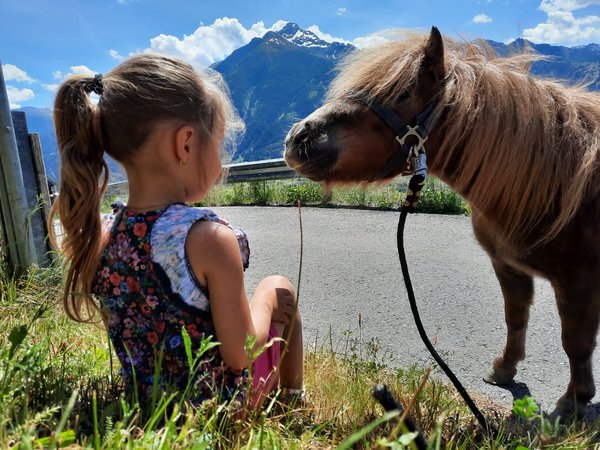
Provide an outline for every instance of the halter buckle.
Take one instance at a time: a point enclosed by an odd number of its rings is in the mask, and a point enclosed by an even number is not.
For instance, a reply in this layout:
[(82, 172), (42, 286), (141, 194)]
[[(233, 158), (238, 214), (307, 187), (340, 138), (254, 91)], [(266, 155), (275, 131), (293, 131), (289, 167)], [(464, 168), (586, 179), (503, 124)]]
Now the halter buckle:
[(400, 143), (401, 147), (405, 142), (407, 137), (414, 136), (418, 138), (418, 142), (414, 147), (413, 145), (412, 151), (417, 154), (423, 149), (424, 145), (428, 138), (428, 136), (423, 136), (416, 130), (420, 127), (418, 125), (412, 126), (407, 125), (408, 131), (406, 131), (402, 137), (396, 136), (396, 140)]

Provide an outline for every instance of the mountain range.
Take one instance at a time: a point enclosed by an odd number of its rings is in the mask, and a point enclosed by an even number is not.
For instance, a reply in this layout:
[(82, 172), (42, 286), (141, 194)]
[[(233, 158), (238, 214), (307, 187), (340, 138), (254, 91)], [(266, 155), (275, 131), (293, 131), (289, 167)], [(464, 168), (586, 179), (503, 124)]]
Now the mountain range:
[(283, 149), (283, 140), (291, 125), (317, 108), (321, 103), (326, 90), (334, 75), (334, 68), (339, 59), (352, 50), (353, 46), (336, 42), (328, 43), (320, 39), (312, 32), (300, 29), (297, 24), (289, 23), (278, 32), (268, 32), (261, 38), (255, 38), (247, 45), (238, 49), (223, 61), (213, 65), (213, 69), (221, 73), (229, 88), (232, 100), (240, 116), (246, 124), (246, 131), (238, 146), (234, 159), (249, 161), (280, 157)]
[[(309, 30), (301, 29), (296, 23), (288, 23), (280, 31), (267, 33), (262, 37), (253, 39), (246, 45), (236, 50), (224, 60), (214, 64), (212, 68), (221, 74), (226, 82), (234, 105), (246, 125), (246, 132), (239, 141), (233, 157), (234, 161), (251, 161), (281, 157), (285, 135), (293, 123), (307, 115), (321, 105), (325, 92), (335, 73), (335, 68), (340, 59), (354, 49), (353, 45), (337, 42), (326, 42)], [(487, 41), (498, 55), (505, 55), (519, 51), (526, 46), (543, 55), (551, 56), (551, 60), (537, 62), (532, 65), (531, 74), (538, 76), (558, 78), (569, 83), (585, 83), (590, 90), (600, 90), (600, 45), (592, 44), (576, 47), (566, 47), (531, 43), (520, 38), (509, 44)], [(40, 133), (47, 173), (52, 179), (58, 176), (58, 152), (55, 139), (50, 109), (25, 107), (29, 131)], [(119, 170), (116, 164), (111, 163), (113, 181), (123, 178), (123, 172)]]

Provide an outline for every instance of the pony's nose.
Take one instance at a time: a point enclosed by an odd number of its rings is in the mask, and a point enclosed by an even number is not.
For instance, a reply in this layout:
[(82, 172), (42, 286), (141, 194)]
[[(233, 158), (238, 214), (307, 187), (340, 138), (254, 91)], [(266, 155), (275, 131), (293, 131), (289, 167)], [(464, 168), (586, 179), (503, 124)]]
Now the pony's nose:
[(294, 125), (289, 132), (286, 138), (285, 144), (287, 148), (288, 147), (296, 145), (306, 140), (310, 134), (311, 126), (309, 121), (303, 121), (295, 124)]
[(293, 125), (293, 126), (288, 133), (285, 140), (284, 153), (284, 157), (289, 165), (293, 165), (295, 162), (306, 161), (308, 156), (307, 151), (307, 144), (309, 137), (311, 126), (308, 121), (302, 121)]

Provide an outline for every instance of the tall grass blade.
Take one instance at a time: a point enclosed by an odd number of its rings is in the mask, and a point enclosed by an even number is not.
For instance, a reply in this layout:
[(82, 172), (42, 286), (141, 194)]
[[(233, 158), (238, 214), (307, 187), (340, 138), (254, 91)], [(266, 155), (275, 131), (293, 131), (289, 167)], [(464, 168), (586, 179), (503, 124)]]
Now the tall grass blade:
[(393, 411), (387, 412), (379, 418), (363, 427), (362, 429), (356, 432), (349, 437), (337, 447), (337, 450), (348, 450), (352, 449), (354, 444), (365, 438), (365, 437), (379, 426), (400, 415), (399, 411), (395, 410)]
[[(63, 440), (66, 436), (62, 435), (63, 430), (67, 422), (69, 416), (75, 404), (77, 398), (79, 394), (79, 392), (76, 388), (73, 392), (63, 412), (60, 420), (54, 434), (54, 439), (53, 444), (57, 449), (59, 445), (62, 445)], [(68, 434), (69, 439), (70, 438), (71, 434)], [(73, 434), (74, 437), (74, 431)]]

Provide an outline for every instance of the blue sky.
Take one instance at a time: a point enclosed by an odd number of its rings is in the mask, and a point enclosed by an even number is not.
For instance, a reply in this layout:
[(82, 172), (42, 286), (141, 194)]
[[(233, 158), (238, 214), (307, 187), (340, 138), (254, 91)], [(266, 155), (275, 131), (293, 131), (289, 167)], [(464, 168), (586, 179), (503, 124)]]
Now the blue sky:
[(253, 0), (0, 0), (0, 57), (12, 107), (25, 106), (51, 107), (55, 88), (68, 74), (106, 72), (127, 55), (147, 50), (158, 51), (184, 58), (200, 68), (221, 59), (253, 38), (281, 26), (282, 21), (292, 21), (323, 35), (327, 40), (338, 39), (363, 47), (386, 38), (385, 30), (397, 28), (427, 30), (434, 24), (445, 34), (469, 39), (481, 37), (507, 43), (519, 36), (534, 41), (570, 46), (600, 42), (600, 0), (277, 0), (258, 1)]

